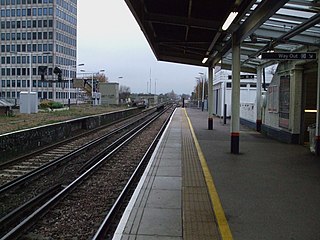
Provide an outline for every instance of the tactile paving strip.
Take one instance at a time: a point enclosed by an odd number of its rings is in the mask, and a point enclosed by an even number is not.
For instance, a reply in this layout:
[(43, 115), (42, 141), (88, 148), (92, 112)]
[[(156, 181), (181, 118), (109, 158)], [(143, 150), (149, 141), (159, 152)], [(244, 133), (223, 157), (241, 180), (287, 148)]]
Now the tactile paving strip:
[(221, 239), (215, 219), (214, 214), (208, 192), (200, 162), (194, 142), (191, 133), (186, 117), (183, 111), (181, 111), (183, 128), (182, 126), (182, 185), (183, 219), (183, 239), (188, 240), (200, 240), (211, 239), (209, 240)]

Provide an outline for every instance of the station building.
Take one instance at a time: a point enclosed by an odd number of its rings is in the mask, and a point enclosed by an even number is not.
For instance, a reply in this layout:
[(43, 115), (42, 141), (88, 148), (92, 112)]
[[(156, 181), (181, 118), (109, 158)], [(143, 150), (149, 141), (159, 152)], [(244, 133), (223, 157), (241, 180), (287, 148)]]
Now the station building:
[[(76, 74), (77, 40), (77, 0), (1, 0), (0, 3), (0, 64), (0, 98), (19, 103), (20, 96), (20, 92), (25, 91), (36, 92), (38, 99), (47, 99), (62, 102), (66, 102), (68, 98), (68, 78), (75, 78)], [(58, 82), (58, 77), (53, 73), (54, 67), (59, 67), (62, 71), (62, 79), (65, 81)], [(76, 99), (75, 89), (71, 88), (71, 102)], [(40, 77), (39, 67), (44, 66), (44, 80)]]

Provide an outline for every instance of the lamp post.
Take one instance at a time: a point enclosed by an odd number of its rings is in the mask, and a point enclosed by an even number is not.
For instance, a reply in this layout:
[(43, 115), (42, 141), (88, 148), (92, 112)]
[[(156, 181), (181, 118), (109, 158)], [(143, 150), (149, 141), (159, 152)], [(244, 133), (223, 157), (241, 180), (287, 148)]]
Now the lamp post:
[[(202, 104), (201, 102), (202, 112), (204, 109), (204, 90), (206, 77), (204, 73), (200, 72), (198, 73), (201, 75), (202, 85)], [(204, 79), (203, 77), (204, 75)]]
[(70, 110), (71, 98), (71, 91), (70, 93), (71, 89), (71, 68), (74, 68), (78, 66), (84, 66), (84, 64), (79, 64), (77, 65), (68, 65), (68, 107)]
[(199, 104), (200, 100), (200, 77), (195, 77), (197, 80), (197, 108), (201, 107), (200, 106), (200, 102)]

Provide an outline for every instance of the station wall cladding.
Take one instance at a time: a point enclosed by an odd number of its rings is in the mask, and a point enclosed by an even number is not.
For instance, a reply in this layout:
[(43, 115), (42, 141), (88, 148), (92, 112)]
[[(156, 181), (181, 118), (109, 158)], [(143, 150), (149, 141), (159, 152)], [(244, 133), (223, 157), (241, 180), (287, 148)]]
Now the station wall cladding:
[(141, 112), (143, 110), (136, 108), (125, 110), (90, 116), (75, 119), (33, 128), (0, 135), (0, 163), (6, 162), (14, 157), (28, 152), (37, 150), (44, 147), (74, 136), (81, 132), (114, 122), (120, 119), (134, 115)]

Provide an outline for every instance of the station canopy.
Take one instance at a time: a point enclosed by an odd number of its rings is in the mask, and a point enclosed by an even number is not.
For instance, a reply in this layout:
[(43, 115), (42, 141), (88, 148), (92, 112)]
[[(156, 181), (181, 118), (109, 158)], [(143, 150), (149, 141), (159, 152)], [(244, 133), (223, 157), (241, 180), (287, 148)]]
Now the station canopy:
[[(272, 61), (260, 59), (261, 53), (271, 51), (280, 52), (309, 51), (316, 51), (320, 46), (320, 0), (315, 0), (125, 0), (149, 43), (155, 55), (158, 60), (202, 66), (212, 66), (222, 64), (224, 69), (231, 69), (232, 36), (241, 41), (241, 71), (256, 72), (256, 67), (270, 65)], [(222, 30), (222, 26), (231, 12), (238, 12), (237, 16), (227, 30)]]

